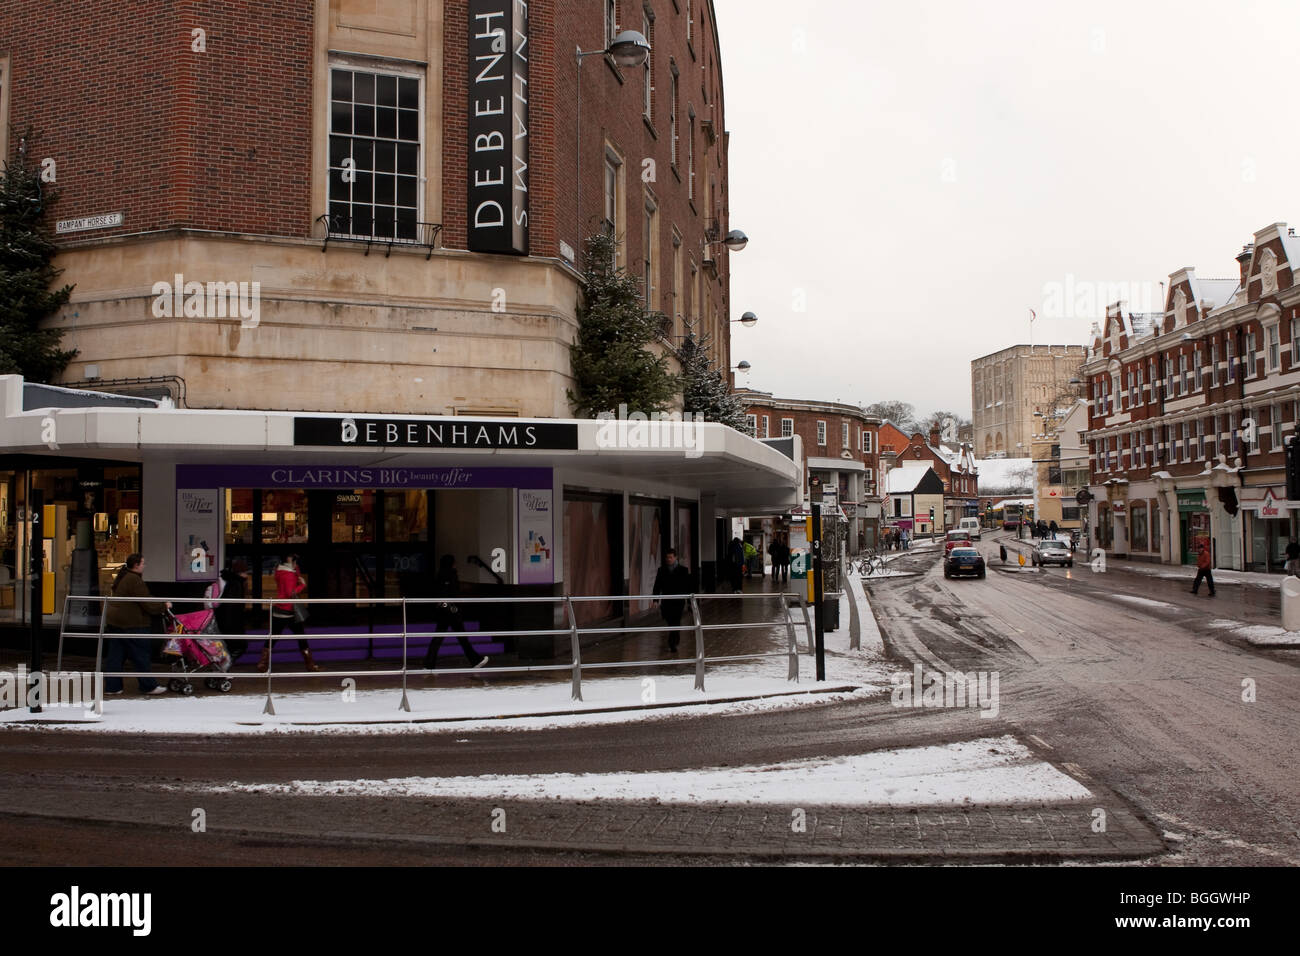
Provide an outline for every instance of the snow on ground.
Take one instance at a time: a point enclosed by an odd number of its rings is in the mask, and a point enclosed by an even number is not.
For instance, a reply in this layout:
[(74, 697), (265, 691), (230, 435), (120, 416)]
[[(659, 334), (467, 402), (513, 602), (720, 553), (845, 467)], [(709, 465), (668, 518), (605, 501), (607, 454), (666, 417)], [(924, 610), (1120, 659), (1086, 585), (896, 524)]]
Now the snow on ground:
[(971, 804), (1028, 804), (1085, 800), (1093, 795), (1078, 781), (1043, 762), (1011, 735), (936, 746), (905, 748), (842, 757), (799, 760), (759, 766), (705, 768), (691, 771), (579, 774), (489, 775), (474, 777), (417, 777), (373, 780), (297, 781), (287, 784), (239, 784), (202, 788), (207, 792), (264, 792), (309, 795), (390, 796), (585, 801), (646, 801), (682, 803), (873, 806), (955, 806)]
[(1300, 647), (1300, 632), (1286, 630), (1279, 626), (1263, 625), (1250, 625), (1240, 621), (1225, 619), (1217, 619), (1208, 622), (1208, 626), (1215, 629), (1228, 630), (1252, 644), (1258, 646), (1281, 647)]
[(1163, 609), (1176, 609), (1175, 605), (1165, 602), (1135, 596), (1119, 594), (1112, 594), (1113, 599), (1119, 601), (1143, 607)]
[[(1111, 567), (1143, 575), (1172, 580), (1183, 580), (1190, 583), (1195, 577), (1196, 569), (1191, 566), (1146, 565), (1132, 562), (1112, 561), (1108, 562)], [(1227, 569), (1213, 569), (1213, 575), (1216, 586), (1222, 584), (1249, 584), (1261, 587), (1279, 589), (1286, 575), (1238, 571)]]
[(849, 576), (849, 587), (858, 606), (860, 621), (860, 644), (863, 651), (877, 658), (884, 658), (885, 652), (882, 635), (860, 579)]

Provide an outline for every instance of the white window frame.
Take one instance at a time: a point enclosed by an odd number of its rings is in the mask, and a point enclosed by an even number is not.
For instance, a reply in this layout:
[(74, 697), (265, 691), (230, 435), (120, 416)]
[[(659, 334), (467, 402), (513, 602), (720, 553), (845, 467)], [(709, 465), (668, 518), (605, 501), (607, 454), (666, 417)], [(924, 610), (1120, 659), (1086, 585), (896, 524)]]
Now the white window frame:
[(827, 446), (827, 423), (823, 420), (818, 420), (816, 424), (817, 446), (822, 447)]
[(1280, 321), (1268, 323), (1264, 327), (1265, 358), (1266, 366), (1266, 374), (1277, 373), (1281, 367)]
[(784, 438), (793, 436), (794, 432), (794, 418), (781, 418), (781, 437)]
[(770, 438), (769, 416), (764, 414), (762, 417), (762, 438)]
[[(325, 72), (327, 85), (326, 102), (332, 105), (333, 70), (367, 73), (376, 76), (389, 76), (401, 79), (413, 79), (417, 82), (418, 92), (417, 127), (419, 131), (417, 168), (416, 238), (420, 238), (419, 223), (425, 221), (426, 207), (426, 192), (425, 171), (428, 159), (429, 139), (426, 130), (426, 116), (427, 72), (424, 68), (342, 55), (330, 56)], [(331, 110), (327, 109), (325, 121), (326, 162), (329, 167), (331, 128)], [(331, 202), (328, 179), (325, 189), (327, 213)], [(355, 238), (373, 238), (374, 227), (372, 222), (372, 235), (352, 234)], [(338, 135), (350, 138), (358, 137), (355, 131)], [(372, 185), (371, 211), (379, 204), (374, 203)], [(349, 224), (353, 220), (349, 204)], [(382, 139), (376, 135), (369, 138), (378, 141)]]
[(842, 448), (846, 450), (851, 450), (850, 435), (850, 426), (848, 422), (842, 422)]
[(751, 435), (757, 435), (757, 416), (753, 414), (747, 414), (746, 417), (747, 425)]

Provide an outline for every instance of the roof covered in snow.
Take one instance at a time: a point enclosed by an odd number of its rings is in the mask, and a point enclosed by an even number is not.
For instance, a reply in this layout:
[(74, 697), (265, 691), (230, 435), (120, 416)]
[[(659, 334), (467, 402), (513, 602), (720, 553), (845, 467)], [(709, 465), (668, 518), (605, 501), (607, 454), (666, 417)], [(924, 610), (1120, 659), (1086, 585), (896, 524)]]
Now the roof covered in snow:
[(928, 463), (918, 463), (912, 462), (889, 469), (886, 480), (886, 490), (888, 494), (904, 494), (911, 493), (922, 480), (932, 469)]

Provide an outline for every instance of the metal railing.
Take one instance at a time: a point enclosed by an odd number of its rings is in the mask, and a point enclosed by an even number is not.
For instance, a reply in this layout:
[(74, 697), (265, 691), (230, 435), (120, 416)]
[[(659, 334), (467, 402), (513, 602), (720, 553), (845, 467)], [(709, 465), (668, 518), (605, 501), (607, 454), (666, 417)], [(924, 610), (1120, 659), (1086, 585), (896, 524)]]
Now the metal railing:
[[(382, 605), (401, 609), (400, 630), (380, 633), (386, 638), (401, 638), (401, 667), (393, 668), (329, 671), (329, 678), (401, 678), (401, 699), (397, 709), (409, 713), (408, 676), (485, 674), (481, 668), (409, 668), (410, 639), (437, 641), (460, 638), (569, 637), (571, 662), (559, 664), (524, 664), (493, 667), (485, 673), (500, 674), (561, 671), (571, 672), (571, 700), (582, 701), (582, 671), (633, 667), (694, 665), (696, 691), (705, 691), (705, 665), (778, 657), (788, 658), (787, 681), (799, 682), (798, 655), (814, 653), (814, 628), (804, 596), (793, 592), (767, 592), (752, 594), (623, 595), (542, 597), (457, 597), (453, 603), (440, 598), (252, 598), (176, 598), (171, 603), (200, 609), (225, 604), (265, 606), (267, 621), (266, 632), (194, 634), (107, 631), (108, 603), (163, 603), (166, 597), (67, 596), (59, 636), (56, 671), (63, 671), (64, 642), (68, 638), (96, 640), (95, 672), (105, 678), (137, 678), (150, 674), (167, 679), (192, 675), (230, 679), (266, 679), (266, 698), (262, 713), (274, 715), (273, 682), (275, 678), (320, 678), (319, 671), (275, 671), (274, 646), (277, 640), (333, 641), (376, 637), (376, 632), (320, 633), (275, 632), (275, 606), (290, 603), (309, 607), (339, 605), (351, 606)], [(186, 671), (123, 671), (103, 672), (104, 638), (137, 638), (165, 642), (177, 637), (266, 640), (267, 666), (265, 673)], [(408, 609), (415, 607), (436, 607), (450, 603), (457, 605), (546, 604), (562, 607), (566, 626), (556, 628), (493, 629), (489, 632), (440, 630), (438, 621), (410, 623)], [(582, 637), (689, 631), (695, 635), (695, 656), (684, 660), (582, 661)], [(673, 626), (662, 624), (579, 626), (574, 606), (581, 603), (617, 602), (678, 600), (689, 603), (694, 623)], [(783, 628), (786, 633), (786, 650), (710, 657), (705, 654), (706, 632)], [(704, 623), (700, 603), (712, 600), (779, 600), (781, 612), (779, 620)], [(71, 602), (96, 602), (100, 609), (94, 630), (69, 630)], [(802, 626), (806, 637), (805, 649), (801, 652), (795, 627)], [(102, 701), (96, 701), (96, 711), (102, 713)]]

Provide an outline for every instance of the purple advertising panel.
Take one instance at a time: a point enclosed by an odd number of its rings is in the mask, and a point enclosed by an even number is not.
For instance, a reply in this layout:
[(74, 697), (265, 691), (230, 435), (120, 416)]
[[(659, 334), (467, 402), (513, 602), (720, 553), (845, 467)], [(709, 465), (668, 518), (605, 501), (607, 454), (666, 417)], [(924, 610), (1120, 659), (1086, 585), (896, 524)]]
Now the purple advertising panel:
[(247, 488), (350, 489), (374, 488), (467, 489), (506, 488), (551, 489), (553, 471), (549, 468), (436, 467), (380, 467), (348, 464), (312, 465), (248, 465), (202, 464), (176, 466), (176, 488), (181, 489)]

